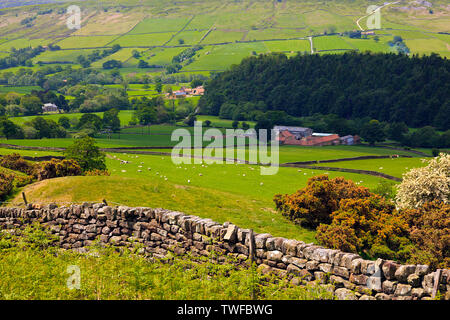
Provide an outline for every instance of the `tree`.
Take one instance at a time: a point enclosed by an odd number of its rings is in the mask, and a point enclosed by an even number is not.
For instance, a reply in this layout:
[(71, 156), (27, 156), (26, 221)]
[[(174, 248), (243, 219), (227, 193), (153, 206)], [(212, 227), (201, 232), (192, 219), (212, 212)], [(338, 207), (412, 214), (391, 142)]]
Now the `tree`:
[(139, 59), (141, 55), (140, 55), (139, 51), (135, 50), (132, 51), (132, 56), (137, 59)]
[(247, 122), (242, 122), (241, 127), (242, 125), (242, 129), (246, 131), (247, 130), (251, 127), (250, 126)]
[(192, 80), (190, 84), (191, 88), (195, 88), (201, 86), (202, 86), (204, 81), (199, 79), (195, 79), (193, 80)]
[(122, 62), (117, 60), (110, 60), (103, 63), (103, 69), (109, 69), (122, 68)]
[(62, 126), (63, 128), (68, 129), (71, 127), (70, 120), (69, 118), (65, 116), (61, 116), (58, 120), (58, 124)]
[(389, 139), (399, 142), (402, 142), (404, 138), (404, 135), (408, 133), (409, 129), (408, 128), (404, 122), (395, 122), (393, 123), (392, 123), (387, 126), (386, 135)]
[(115, 133), (120, 131), (120, 122), (119, 115), (118, 117), (119, 112), (118, 110), (114, 108), (104, 112), (102, 121), (103, 123), (103, 127), (105, 128), (109, 128), (111, 131)]
[(450, 203), (450, 154), (441, 153), (441, 155), (428, 161), (428, 165), (424, 167), (412, 169), (403, 175), (403, 179), (398, 187), (398, 191), (396, 197), (396, 203), (399, 208), (418, 208), (427, 202), (438, 201), (445, 203)]
[(160, 80), (156, 82), (155, 89), (158, 93), (161, 93), (163, 88), (163, 86)]
[(362, 128), (361, 135), (370, 145), (374, 145), (377, 141), (378, 142), (384, 141), (385, 137), (385, 132), (384, 134), (383, 128), (381, 124), (378, 120), (372, 120), (368, 123)]
[(98, 115), (90, 113), (86, 113), (88, 114), (83, 114), (80, 119), (77, 126), (78, 129), (91, 129), (95, 131), (96, 132), (100, 131), (102, 127), (102, 120)]
[(236, 120), (232, 122), (232, 125), (233, 129), (237, 129), (239, 125), (239, 121)]
[(269, 120), (268, 119), (264, 119), (264, 117), (260, 117), (262, 118), (259, 118), (255, 126), (255, 129), (259, 140), (261, 134), (260, 130), (266, 130), (267, 134), (267, 139), (270, 140), (271, 140), (271, 131), (273, 127), (273, 123)]
[(140, 59), (138, 63), (138, 68), (149, 68), (149, 66), (148, 62), (145, 61)]
[(172, 94), (173, 92), (172, 86), (168, 85), (167, 84), (164, 88), (164, 92), (167, 94)]
[(7, 138), (5, 139), (21, 139), (25, 136), (24, 135), (23, 131), (20, 126), (17, 125), (11, 121), (5, 118), (1, 118), (0, 121), (0, 130), (1, 134)]
[(206, 127), (210, 127), (211, 125), (211, 121), (209, 120), (205, 120), (204, 124), (205, 124)]
[(29, 95), (27, 95), (22, 97), (20, 101), (20, 105), (23, 109), (25, 115), (35, 115), (40, 114), (43, 112), (42, 107), (42, 102), (38, 97)]
[(65, 137), (67, 133), (66, 132), (64, 128), (51, 119), (47, 120), (42, 117), (37, 117), (35, 118), (29, 122), (29, 125), (36, 129), (37, 133), (36, 134), (38, 139), (45, 138), (61, 138)]
[(106, 170), (106, 165), (105, 160), (106, 156), (95, 144), (95, 139), (87, 136), (82, 138), (74, 140), (76, 141), (63, 152), (67, 159), (72, 159), (76, 161), (80, 166), (84, 172), (97, 169), (100, 170)]

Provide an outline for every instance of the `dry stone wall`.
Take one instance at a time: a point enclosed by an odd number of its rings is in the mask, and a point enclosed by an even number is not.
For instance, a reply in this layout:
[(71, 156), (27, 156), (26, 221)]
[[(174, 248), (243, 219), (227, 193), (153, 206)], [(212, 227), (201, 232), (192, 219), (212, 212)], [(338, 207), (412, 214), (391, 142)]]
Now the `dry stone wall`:
[(253, 258), (261, 272), (289, 278), (293, 284), (317, 280), (331, 285), (338, 299), (381, 300), (428, 300), (438, 294), (450, 300), (450, 270), (446, 269), (433, 271), (426, 265), (402, 265), (395, 262), (379, 259), (375, 261), (365, 260), (358, 255), (325, 248), (310, 243), (273, 236), (269, 234), (254, 234), (252, 230), (240, 228), (230, 223), (220, 224), (211, 220), (173, 211), (140, 207), (134, 208), (122, 206), (114, 207), (98, 204), (86, 204), (67, 207), (59, 207), (52, 205), (41, 207), (29, 204), (26, 208), (0, 208), (0, 229), (20, 228), (29, 223), (38, 222), (49, 227), (53, 233), (59, 237), (61, 248), (83, 250), (99, 238), (101, 242), (124, 246), (130, 245), (131, 241), (142, 243), (144, 252), (160, 259), (170, 251), (180, 255), (190, 252), (194, 255), (208, 256), (212, 250), (234, 257), (243, 263)]

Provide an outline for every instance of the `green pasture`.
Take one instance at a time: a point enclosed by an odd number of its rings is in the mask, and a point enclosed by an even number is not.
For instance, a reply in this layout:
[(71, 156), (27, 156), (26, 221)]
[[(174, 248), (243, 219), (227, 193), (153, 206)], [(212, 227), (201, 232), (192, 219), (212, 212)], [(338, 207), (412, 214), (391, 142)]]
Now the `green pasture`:
[(42, 89), (38, 86), (0, 86), (0, 93), (4, 93), (15, 92), (21, 94), (28, 94), (32, 92), (30, 91), (36, 90), (40, 90)]
[(264, 42), (264, 44), (268, 51), (273, 52), (292, 52), (290, 51), (299, 52), (310, 52), (310, 44), (308, 40), (288, 40), (284, 41), (270, 41)]
[(128, 33), (129, 35), (146, 34), (153, 33), (172, 32), (181, 30), (187, 23), (190, 19), (186, 17), (187, 18), (150, 18), (142, 20), (135, 28)]
[(309, 35), (308, 31), (305, 29), (292, 29), (270, 28), (265, 29), (250, 30), (245, 38), (246, 41), (263, 40), (286, 39), (303, 38)]
[(38, 57), (33, 58), (33, 63), (36, 63), (40, 61), (45, 62), (55, 62), (53, 61), (62, 62), (70, 62), (77, 63), (76, 61), (77, 57), (81, 55), (86, 56), (93, 52), (95, 50), (91, 49), (87, 49), (85, 50), (64, 50), (50, 51), (46, 51), (37, 56)]
[(110, 60), (117, 60), (122, 62), (123, 63), (132, 57), (132, 51), (137, 49), (129, 48), (123, 48), (113, 54), (92, 63), (92, 67), (97, 68), (102, 68), (103, 63)]
[(178, 47), (176, 48), (155, 48), (145, 54), (148, 58), (148, 63), (154, 65), (167, 65), (171, 63), (172, 63), (172, 61), (173, 57), (177, 55), (186, 49), (186, 48), (182, 47)]
[[(278, 173), (274, 175), (264, 176), (260, 174), (260, 167), (240, 164), (174, 164), (169, 156), (159, 156), (110, 153), (107, 160), (107, 165), (112, 175), (108, 177), (81, 177), (61, 178), (39, 183), (24, 189), (28, 199), (33, 202), (66, 201), (70, 202), (91, 201), (100, 201), (105, 198), (112, 203), (156, 207), (163, 207), (168, 209), (177, 210), (222, 222), (229, 221), (243, 227), (253, 228), (257, 232), (265, 232), (306, 241), (314, 241), (314, 232), (295, 226), (275, 212), (272, 200), (275, 193), (291, 193), (304, 186), (308, 178), (325, 172), (317, 170), (286, 168), (279, 168)], [(330, 177), (344, 176), (369, 187), (374, 187), (380, 182), (378, 178), (363, 175), (334, 172), (329, 172)], [(127, 163), (121, 164), (124, 159)]]
[[(349, 45), (355, 49), (357, 49), (361, 52), (369, 51), (374, 52), (389, 52), (390, 48), (387, 43), (392, 38), (387, 39), (387, 37), (384, 37), (380, 36), (379, 35), (380, 39), (377, 43), (373, 38), (361, 39), (356, 39), (347, 37), (343, 37), (342, 40), (349, 44)], [(318, 38), (314, 38), (314, 40), (316, 39)]]
[(431, 54), (432, 52), (439, 53), (441, 56), (450, 58), (450, 45), (439, 39), (414, 39), (405, 41), (406, 45), (410, 48), (412, 53), (417, 53), (420, 55), (426, 54), (427, 55)]
[(170, 40), (173, 34), (174, 33), (153, 33), (149, 34), (127, 34), (116, 39), (109, 44), (112, 45), (118, 44), (124, 47), (142, 47), (161, 46)]
[(313, 40), (313, 45), (315, 49), (319, 51), (324, 50), (330, 50), (343, 49), (350, 50), (355, 49), (341, 37), (339, 36), (321, 36), (319, 37), (314, 37)]
[(318, 164), (316, 165), (321, 166), (347, 168), (362, 170), (376, 171), (387, 174), (393, 176), (401, 178), (404, 173), (414, 168), (421, 167), (425, 166), (427, 164), (420, 158), (394, 158), (390, 159), (362, 160), (348, 161)]
[[(172, 40), (167, 43), (168, 46), (189, 45), (195, 45), (199, 43), (202, 38), (206, 33), (205, 31), (184, 31), (177, 34), (174, 38), (173, 36)], [(183, 43), (180, 43), (180, 40), (183, 40)]]
[(233, 42), (242, 40), (244, 36), (244, 32), (232, 31), (213, 30), (215, 31), (210, 32), (206, 38), (200, 43), (205, 44), (212, 44), (229, 42)]
[[(63, 113), (59, 114), (44, 114), (39, 116), (46, 119), (53, 120), (57, 122), (60, 117), (65, 116), (70, 119), (75, 118), (79, 119), (84, 113)], [(119, 118), (121, 122), (121, 126), (127, 126), (132, 117), (133, 111), (131, 110), (119, 110)], [(24, 125), (24, 123), (30, 121), (38, 116), (22, 116), (18, 117), (12, 117), (8, 119), (19, 125)], [(103, 112), (97, 112), (93, 113), (101, 117), (103, 116)], [(26, 143), (26, 140), (22, 140)], [(21, 140), (16, 140), (19, 141)]]
[(196, 57), (194, 62), (186, 66), (182, 69), (183, 71), (218, 70), (225, 70), (233, 64), (238, 64), (242, 59), (252, 55), (253, 52), (257, 54), (266, 52), (267, 50), (262, 42), (256, 42), (254, 43), (235, 43), (227, 45), (213, 46), (205, 46), (204, 49), (199, 51), (200, 57)]
[(99, 35), (97, 36), (71, 36), (63, 39), (55, 44), (59, 45), (62, 49), (66, 49), (99, 48), (109, 46), (110, 43), (118, 37), (116, 36), (103, 36)]
[(0, 44), (0, 51), (10, 51), (12, 47), (18, 49), (22, 48), (31, 47), (36, 47), (40, 45), (45, 46), (43, 45), (47, 45), (53, 41), (50, 39), (36, 39), (20, 38), (16, 38), (18, 39), (14, 39), (6, 41)]

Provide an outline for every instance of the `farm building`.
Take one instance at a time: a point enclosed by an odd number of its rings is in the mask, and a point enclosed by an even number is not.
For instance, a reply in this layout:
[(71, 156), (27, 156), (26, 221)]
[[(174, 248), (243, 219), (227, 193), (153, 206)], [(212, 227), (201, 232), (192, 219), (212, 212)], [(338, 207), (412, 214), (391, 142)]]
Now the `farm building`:
[(274, 126), (275, 133), (275, 137), (281, 144), (288, 145), (311, 146), (317, 146), (338, 145), (340, 144), (351, 145), (359, 143), (360, 139), (358, 136), (350, 136), (341, 137), (337, 134), (329, 133), (313, 133), (313, 130), (309, 128), (298, 127)]
[(355, 136), (349, 135), (342, 137), (340, 139), (341, 144), (346, 145), (350, 145), (359, 144), (360, 142), (360, 137), (356, 135)]
[(42, 106), (43, 113), (44, 112), (58, 112), (58, 106), (54, 105), (56, 104), (51, 103), (47, 103), (48, 104), (44, 104), (44, 106)]
[(167, 98), (171, 99), (182, 98), (193, 96), (204, 95), (205, 90), (203, 86), (200, 86), (195, 88), (191, 88), (181, 87), (180, 90), (175, 91), (167, 94)]
[(280, 126), (276, 126), (272, 129), (275, 131), (276, 136), (280, 136), (280, 138), (286, 135), (287, 136), (291, 136), (295, 137), (295, 139), (299, 140), (305, 137), (310, 136), (313, 134), (313, 130), (309, 128), (300, 127)]

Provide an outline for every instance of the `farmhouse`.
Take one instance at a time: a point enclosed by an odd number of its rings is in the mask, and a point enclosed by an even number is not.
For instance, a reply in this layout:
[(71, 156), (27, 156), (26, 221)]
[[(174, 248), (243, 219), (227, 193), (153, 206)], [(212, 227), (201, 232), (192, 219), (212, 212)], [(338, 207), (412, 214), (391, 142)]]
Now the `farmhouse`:
[(47, 103), (48, 104), (44, 104), (44, 106), (42, 106), (43, 113), (44, 112), (58, 112), (58, 106), (54, 105), (56, 104), (51, 103)]
[(308, 128), (298, 127), (274, 126), (275, 133), (275, 137), (281, 144), (288, 145), (313, 146), (317, 146), (338, 145), (340, 144), (351, 145), (359, 143), (360, 139), (358, 136), (353, 136), (349, 135), (341, 138), (338, 134), (326, 133), (314, 133), (312, 129)]
[(180, 98), (184, 98), (194, 96), (204, 95), (205, 91), (204, 86), (200, 86), (195, 88), (191, 88), (181, 87), (180, 90), (174, 91), (170, 93), (167, 94), (167, 98), (172, 99)]

